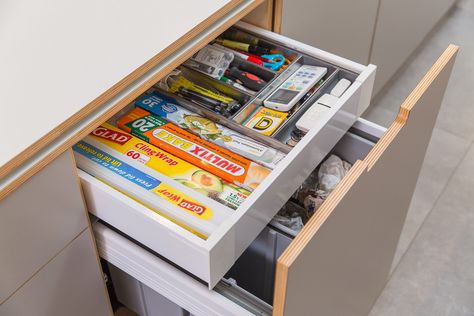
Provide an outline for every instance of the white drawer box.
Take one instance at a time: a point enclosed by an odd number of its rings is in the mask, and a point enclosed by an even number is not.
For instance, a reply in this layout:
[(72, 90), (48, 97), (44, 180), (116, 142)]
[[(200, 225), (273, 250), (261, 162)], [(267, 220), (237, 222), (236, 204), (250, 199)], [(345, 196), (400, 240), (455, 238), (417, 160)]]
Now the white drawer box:
[(359, 108), (365, 108), (369, 102), (375, 73), (375, 66), (364, 66), (262, 29), (243, 23), (238, 23), (237, 27), (337, 67), (353, 73), (356, 79), (331, 110), (326, 120), (321, 120), (287, 155), (240, 207), (205, 240), (202, 239), (165, 219), (93, 177), (80, 171), (80, 175), (89, 210), (93, 214), (209, 284), (210, 289), (220, 280), (241, 254), (269, 222), (300, 184), (321, 161), (355, 121)]

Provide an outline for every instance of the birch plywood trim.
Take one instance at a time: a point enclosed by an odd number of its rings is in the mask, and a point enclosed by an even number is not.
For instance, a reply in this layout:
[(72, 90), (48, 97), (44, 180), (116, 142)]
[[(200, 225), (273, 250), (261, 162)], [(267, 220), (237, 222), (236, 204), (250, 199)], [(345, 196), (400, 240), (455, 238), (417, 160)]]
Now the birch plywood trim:
[(273, 25), (273, 0), (264, 0), (263, 3), (258, 6), (242, 19), (242, 21), (246, 22), (259, 27), (272, 31)]
[(374, 302), (385, 285), (403, 224), (426, 150), (453, 65), (458, 48), (452, 44), (443, 54), (412, 93), (402, 105), (399, 116), (364, 160), (355, 164), (346, 177), (278, 260), (277, 267), (274, 303), (274, 315), (311, 315), (315, 310), (322, 315), (366, 315)]
[(274, 0), (274, 4), (273, 21), (273, 31), (277, 33), (281, 33), (281, 26), (283, 10), (283, 0)]
[[(30, 177), (36, 173), (65, 150), (84, 137), (96, 127), (108, 119), (148, 89), (170, 71), (184, 61), (218, 35), (236, 22), (262, 2), (262, 0), (249, 1), (237, 0), (231, 3), (242, 3), (242, 8), (238, 8), (239, 12), (232, 12), (237, 8), (227, 5), (217, 13), (201, 24), (171, 46), (153, 58), (153, 62), (150, 61), (122, 80), (116, 85), (95, 100), (37, 142), (33, 144), (26, 150), (0, 168), (0, 201)], [(137, 88), (133, 90), (111, 106), (105, 105), (107, 109), (103, 108), (106, 103), (112, 101), (132, 84), (135, 80), (139, 80), (139, 72), (145, 75), (156, 67), (160, 67), (161, 63), (165, 64)], [(184, 47), (190, 41), (194, 41), (191, 47), (184, 52), (177, 54), (178, 58), (172, 55)], [(205, 36), (195, 41), (204, 32), (206, 27), (213, 29)], [(214, 22), (220, 24), (214, 28), (210, 26)], [(32, 165), (18, 172), (22, 168), (28, 163)], [(219, 18), (226, 20), (219, 22)], [(227, 18), (226, 14), (231, 14)]]

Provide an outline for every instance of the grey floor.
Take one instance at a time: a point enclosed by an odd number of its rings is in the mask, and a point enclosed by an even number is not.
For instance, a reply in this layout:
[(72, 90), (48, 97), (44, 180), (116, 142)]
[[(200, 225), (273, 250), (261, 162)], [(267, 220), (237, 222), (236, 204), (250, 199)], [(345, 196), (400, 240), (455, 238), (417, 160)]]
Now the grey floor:
[(406, 65), (396, 76), (390, 86), (377, 97), (375, 102), (365, 115), (369, 119), (385, 126), (392, 122), (398, 111), (398, 107), (450, 42), (461, 46), (436, 125), (397, 250), (390, 280), (370, 313), (371, 316), (382, 315), (474, 315), (474, 0), (461, 0), (438, 25), (409, 60)]

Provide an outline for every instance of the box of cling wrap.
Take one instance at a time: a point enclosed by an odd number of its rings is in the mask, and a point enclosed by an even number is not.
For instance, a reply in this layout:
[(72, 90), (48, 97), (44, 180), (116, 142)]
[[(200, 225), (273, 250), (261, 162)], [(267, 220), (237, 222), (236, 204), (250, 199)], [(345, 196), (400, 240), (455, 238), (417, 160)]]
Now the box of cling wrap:
[(226, 181), (204, 170), (157, 147), (147, 143), (139, 138), (123, 132), (118, 128), (106, 123), (95, 129), (85, 140), (91, 139), (100, 144), (100, 148), (106, 151), (114, 150), (120, 154), (120, 156), (125, 156), (137, 163), (147, 167), (146, 172), (151, 173), (153, 171), (172, 179), (193, 190), (233, 209), (237, 209), (246, 199), (250, 192)]
[(216, 123), (209, 119), (201, 116), (185, 108), (175, 99), (155, 91), (155, 92), (145, 95), (136, 101), (135, 105), (142, 108), (151, 113), (160, 116), (186, 130), (197, 135), (201, 138), (236, 153), (253, 161), (273, 169), (285, 157), (284, 153), (254, 140), (226, 127)]
[(227, 181), (247, 189), (252, 190), (256, 188), (270, 173), (272, 169), (262, 166), (212, 143), (202, 139), (194, 134), (190, 133), (158, 116), (151, 113), (141, 108), (136, 108), (118, 120), (118, 126), (122, 129), (186, 161)]
[[(233, 211), (224, 207), (209, 198), (204, 201), (193, 198), (193, 191), (185, 186), (175, 183), (156, 172), (149, 172), (150, 168), (138, 163), (132, 158), (116, 151), (89, 136), (72, 147), (79, 168), (148, 207), (154, 211), (203, 238), (207, 238)], [(118, 135), (117, 141), (123, 141), (130, 137), (124, 134)]]

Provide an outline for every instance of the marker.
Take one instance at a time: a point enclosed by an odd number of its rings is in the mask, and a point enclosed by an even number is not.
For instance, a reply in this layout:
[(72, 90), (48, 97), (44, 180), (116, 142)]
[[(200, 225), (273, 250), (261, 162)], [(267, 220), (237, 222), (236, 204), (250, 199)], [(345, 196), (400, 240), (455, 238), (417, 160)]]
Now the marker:
[(260, 66), (263, 66), (263, 62), (258, 56), (252, 55), (247, 54), (249, 53), (244, 53), (240, 51), (235, 50), (227, 47), (225, 47), (216, 43), (215, 43), (212, 45), (232, 53), (242, 59), (247, 61), (251, 62)]
[(270, 49), (254, 45), (223, 39), (222, 39), (217, 38), (216, 41), (217, 43), (229, 48), (243, 51), (248, 52), (252, 54), (261, 55), (270, 54)]
[(220, 80), (225, 83), (236, 88), (253, 95), (254, 93), (255, 95), (255, 91), (251, 90), (247, 88), (241, 84), (236, 82), (225, 76), (222, 76)]

